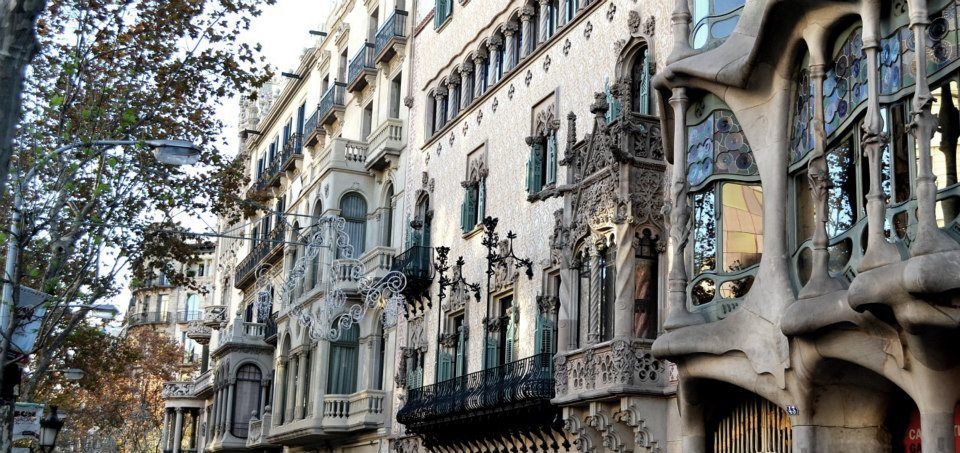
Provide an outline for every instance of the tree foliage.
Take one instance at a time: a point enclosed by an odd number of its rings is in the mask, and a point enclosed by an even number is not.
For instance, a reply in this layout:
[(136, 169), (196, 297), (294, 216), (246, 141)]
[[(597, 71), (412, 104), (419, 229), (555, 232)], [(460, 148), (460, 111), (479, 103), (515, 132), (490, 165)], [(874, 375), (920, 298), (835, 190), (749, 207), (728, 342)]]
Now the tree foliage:
[(180, 362), (182, 354), (179, 346), (169, 338), (149, 328), (133, 329), (128, 336), (113, 336), (94, 326), (83, 324), (72, 331), (62, 347), (53, 352), (54, 369), (78, 368), (85, 371), (84, 377), (77, 381), (66, 380), (62, 373), (48, 373), (38, 377), (37, 395), (39, 400), (58, 405), (68, 416), (67, 427), (60, 442), (61, 446), (78, 451), (112, 451), (114, 446), (120, 451), (154, 451), (159, 443), (162, 419), (163, 402), (161, 394), (163, 382), (176, 379), (179, 373), (185, 371)]

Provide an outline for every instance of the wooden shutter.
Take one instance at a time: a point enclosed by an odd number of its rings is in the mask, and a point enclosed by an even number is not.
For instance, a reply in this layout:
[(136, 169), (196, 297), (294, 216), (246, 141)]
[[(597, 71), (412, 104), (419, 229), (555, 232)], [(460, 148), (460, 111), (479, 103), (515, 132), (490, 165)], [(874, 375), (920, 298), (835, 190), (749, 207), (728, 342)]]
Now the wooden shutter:
[(468, 188), (464, 195), (464, 199), (461, 205), (461, 231), (465, 232), (469, 231), (467, 224), (468, 223), (467, 218), (469, 199), (469, 190)]
[(485, 368), (489, 369), (497, 366), (499, 351), (499, 343), (497, 338), (493, 335), (488, 335), (486, 340), (485, 363)]
[(455, 372), (455, 376), (464, 376), (466, 367), (465, 360), (465, 338), (464, 333), (462, 325), (458, 330), (458, 339), (456, 355)]
[(485, 203), (486, 195), (485, 182), (485, 178), (478, 183), (478, 198), (475, 221), (474, 225), (475, 225), (481, 222), (485, 215)]
[(438, 369), (437, 382), (439, 382), (450, 379), (452, 376), (452, 355), (448, 352), (440, 352), (440, 362), (438, 365)]
[(557, 168), (557, 144), (555, 132), (552, 131), (547, 139), (546, 172), (546, 184), (556, 184)]
[(536, 318), (535, 330), (534, 334), (535, 338), (535, 354), (539, 354), (545, 352), (544, 349), (543, 336), (542, 332), (544, 328), (543, 322), (544, 318), (542, 314), (538, 314)]
[(532, 162), (531, 167), (532, 171), (531, 178), (530, 192), (531, 194), (539, 192), (543, 186), (543, 145), (537, 141), (531, 148), (531, 158)]

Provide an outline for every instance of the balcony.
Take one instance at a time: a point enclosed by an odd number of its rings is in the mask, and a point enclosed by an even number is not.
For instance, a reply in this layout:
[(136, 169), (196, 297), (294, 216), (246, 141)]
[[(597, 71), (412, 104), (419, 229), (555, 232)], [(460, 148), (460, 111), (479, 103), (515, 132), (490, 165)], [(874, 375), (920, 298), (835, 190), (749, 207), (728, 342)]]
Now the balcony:
[(208, 370), (199, 375), (193, 382), (193, 393), (198, 397), (203, 397), (207, 396), (208, 392), (212, 392), (213, 388), (213, 369), (208, 369)]
[(340, 138), (336, 138), (329, 141), (326, 148), (320, 154), (319, 159), (321, 162), (320, 175), (331, 170), (365, 171), (365, 163), (368, 152), (367, 143)]
[(389, 165), (391, 157), (397, 158), (406, 143), (404, 133), (402, 120), (390, 118), (383, 122), (369, 137), (369, 154), (367, 157), (365, 166), (367, 170), (375, 169), (380, 171)]
[(265, 333), (264, 337), (266, 343), (276, 346), (277, 342), (277, 319), (278, 313), (273, 311), (268, 318), (265, 325)]
[(239, 263), (235, 276), (235, 288), (242, 288), (256, 275), (256, 271), (259, 267), (261, 263), (279, 254), (277, 252), (283, 248), (286, 229), (282, 223), (273, 228), (265, 240), (262, 240), (254, 246), (252, 251)]
[(383, 63), (389, 61), (407, 41), (407, 32), (408, 12), (401, 10), (395, 10), (379, 30), (376, 36), (375, 45), (375, 63)]
[(413, 246), (394, 258), (392, 270), (403, 273), (407, 280), (407, 285), (403, 292), (407, 304), (415, 309), (417, 301), (424, 299), (429, 299), (429, 288), (434, 278), (434, 251), (432, 247), (420, 246)]
[(319, 107), (306, 121), (304, 125), (303, 144), (305, 146), (314, 146), (319, 142), (319, 138), (324, 132), (322, 126), (319, 122)]
[(342, 432), (380, 427), (384, 422), (384, 405), (385, 395), (384, 391), (369, 390), (348, 395), (324, 395), (323, 406), (323, 429), (327, 432)]
[(205, 326), (218, 330), (226, 324), (226, 316), (227, 306), (223, 305), (210, 305), (203, 308), (203, 322)]
[(338, 115), (342, 116), (345, 109), (345, 96), (346, 84), (339, 82), (335, 82), (324, 94), (318, 106), (317, 115), (317, 125), (314, 129), (327, 125), (332, 124), (337, 121)]
[(373, 44), (365, 42), (358, 53), (354, 57), (349, 65), (348, 76), (347, 91), (352, 92), (360, 91), (372, 82), (376, 76), (375, 47)]
[(650, 350), (652, 340), (615, 340), (586, 348), (560, 354), (556, 360), (556, 396), (552, 403), (563, 406), (575, 402), (591, 401), (628, 395), (664, 395), (676, 392), (676, 383), (671, 381), (669, 366), (667, 362), (654, 358)]
[(383, 278), (386, 274), (392, 270), (394, 257), (396, 253), (395, 249), (388, 247), (378, 246), (367, 252), (361, 257), (361, 261), (366, 271), (366, 275), (378, 279)]
[(232, 349), (237, 348), (245, 350), (256, 349), (262, 350), (265, 353), (272, 353), (273, 347), (266, 342), (268, 331), (266, 323), (247, 322), (243, 321), (241, 317), (237, 317), (227, 329), (220, 333), (218, 337), (218, 344), (211, 355), (215, 360), (222, 356)]
[(496, 367), (408, 391), (405, 405), (397, 412), (397, 420), (405, 425), (408, 431), (428, 437), (434, 436), (441, 437), (464, 432), (496, 431), (506, 425), (521, 430), (525, 427), (541, 425), (549, 426), (557, 417), (557, 409), (550, 405), (550, 399), (554, 397), (554, 381), (551, 355), (546, 353), (532, 356)]
[(283, 172), (294, 170), (296, 167), (296, 162), (303, 158), (303, 134), (296, 133), (289, 137), (283, 148), (281, 155), (279, 156), (280, 166), (280, 171)]
[(182, 310), (177, 312), (177, 319), (178, 323), (187, 323), (193, 321), (200, 320), (202, 315), (201, 311), (197, 310)]
[(276, 448), (277, 446), (268, 442), (267, 439), (270, 434), (270, 429), (272, 425), (272, 414), (267, 410), (261, 418), (253, 417), (249, 422), (248, 432), (245, 446), (249, 449), (253, 449)]
[(186, 398), (192, 398), (194, 395), (194, 385), (192, 381), (170, 381), (163, 384), (161, 395), (163, 399)]
[(132, 326), (156, 324), (164, 324), (168, 323), (169, 315), (167, 312), (141, 312), (137, 313), (127, 313), (127, 325)]

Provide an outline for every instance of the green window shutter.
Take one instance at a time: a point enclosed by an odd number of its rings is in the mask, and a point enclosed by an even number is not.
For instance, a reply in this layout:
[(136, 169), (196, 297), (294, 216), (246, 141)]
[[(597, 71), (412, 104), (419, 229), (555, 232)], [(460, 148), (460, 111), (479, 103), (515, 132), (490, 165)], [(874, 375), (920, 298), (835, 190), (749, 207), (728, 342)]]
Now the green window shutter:
[(438, 366), (437, 383), (451, 378), (452, 362), (452, 358), (450, 353), (446, 352), (440, 352), (440, 362)]
[(557, 168), (557, 144), (555, 132), (551, 132), (547, 140), (547, 147), (546, 180), (546, 184), (556, 184)]
[(533, 143), (531, 155), (532, 162), (531, 167), (533, 171), (531, 177), (531, 193), (537, 193), (543, 188), (543, 145), (540, 143)]
[(541, 352), (546, 352), (552, 356), (555, 352), (554, 342), (555, 332), (555, 328), (552, 319), (546, 318), (543, 321), (542, 334), (542, 338), (541, 342), (544, 348)]
[(464, 199), (461, 208), (461, 230), (465, 232), (469, 231), (474, 226), (469, 224), (469, 209), (471, 194), (470, 188), (467, 188), (464, 195)]
[(534, 335), (535, 337), (535, 354), (539, 354), (546, 351), (544, 351), (543, 335), (544, 323), (543, 315), (538, 314), (536, 318), (535, 331)]
[(509, 363), (515, 361), (515, 351), (516, 347), (515, 343), (516, 339), (516, 323), (515, 318), (511, 313), (506, 330), (506, 336), (504, 356), (505, 356), (504, 363)]
[(535, 151), (533, 146), (531, 146), (530, 155), (527, 162), (526, 185), (526, 190), (528, 194), (536, 193), (533, 189), (533, 174), (534, 172), (533, 167), (534, 157)]
[(485, 361), (485, 368), (489, 369), (497, 366), (499, 351), (498, 352), (499, 346), (496, 336), (489, 336), (486, 340)]
[(455, 376), (461, 376), (465, 375), (465, 370), (466, 366), (465, 361), (465, 338), (462, 326), (458, 333), (458, 340), (456, 356), (456, 363)]
[(476, 216), (475, 220), (474, 225), (480, 223), (485, 215), (485, 202), (486, 198), (485, 179), (483, 179), (479, 182), (478, 195), (478, 205), (476, 211)]

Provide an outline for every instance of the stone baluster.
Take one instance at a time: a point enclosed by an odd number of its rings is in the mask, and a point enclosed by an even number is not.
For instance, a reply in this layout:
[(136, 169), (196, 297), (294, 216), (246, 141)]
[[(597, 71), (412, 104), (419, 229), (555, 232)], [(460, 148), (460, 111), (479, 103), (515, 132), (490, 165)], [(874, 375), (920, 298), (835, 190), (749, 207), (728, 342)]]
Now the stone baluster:
[(472, 103), (474, 90), (474, 65), (472, 61), (468, 61), (463, 63), (460, 69), (461, 75), (461, 104), (464, 109)]
[(549, 16), (550, 0), (538, 0), (540, 8), (539, 10), (538, 25), (538, 35), (535, 42), (540, 43), (545, 42), (549, 37)]
[(480, 69), (484, 66), (486, 59), (486, 55), (479, 53), (474, 54), (474, 67), (475, 81), (474, 86), (475, 90), (475, 94), (474, 98), (478, 98), (484, 94), (484, 88), (483, 71)]
[(814, 206), (815, 222), (812, 241), (812, 266), (810, 278), (799, 293), (799, 299), (812, 298), (845, 288), (847, 284), (829, 275), (829, 265), (828, 236), (826, 227), (828, 219), (827, 206), (828, 191), (831, 185), (825, 156), (826, 138), (824, 116), (823, 85), (826, 67), (823, 62), (815, 62), (810, 65), (809, 72), (810, 82), (813, 87), (813, 100), (814, 104), (813, 125), (814, 148), (808, 161), (807, 174)]
[(487, 45), (489, 53), (488, 86), (492, 86), (496, 84), (498, 80), (497, 68), (501, 63), (501, 55), (500, 50), (503, 44), (503, 40), (498, 36), (493, 36), (488, 39)]
[[(913, 101), (913, 118), (909, 126), (917, 144), (917, 174), (916, 179), (917, 217), (918, 222), (916, 238), (910, 246), (911, 256), (921, 256), (927, 254), (958, 249), (960, 246), (938, 227), (936, 217), (936, 206), (937, 188), (932, 168), (931, 141), (938, 124), (937, 118), (932, 114), (932, 105), (934, 101), (927, 79), (927, 52), (923, 51), (927, 46), (927, 29), (929, 20), (925, 2), (914, 0), (909, 2), (911, 23), (915, 41), (915, 49), (921, 49), (915, 53), (915, 74), (916, 86)], [(923, 448), (935, 451), (932, 443), (928, 445), (928, 439), (923, 438)]]
[(504, 44), (506, 47), (506, 60), (504, 63), (504, 73), (514, 68), (518, 63), (517, 47), (516, 43), (518, 26), (515, 22), (509, 22), (503, 26)]
[(879, 32), (879, 22), (880, 5), (867, 3), (862, 10), (863, 31), (862, 40), (867, 63), (868, 85), (868, 94), (866, 119), (862, 128), (861, 142), (868, 160), (869, 168), (869, 191), (866, 196), (867, 200), (868, 234), (866, 251), (857, 269), (862, 272), (899, 261), (901, 257), (895, 246), (887, 241), (884, 235), (886, 197), (881, 186), (882, 162), (882, 153), (888, 139), (883, 131), (884, 127), (879, 100), (879, 67), (877, 55), (880, 43)]
[(458, 114), (460, 110), (459, 100), (460, 86), (463, 83), (458, 71), (454, 71), (448, 78), (448, 118), (451, 119), (455, 118)]
[(520, 12), (522, 37), (520, 52), (520, 59), (527, 57), (532, 52), (535, 47), (536, 39), (536, 30), (535, 25), (532, 20), (535, 15), (535, 11), (532, 6), (526, 5), (521, 8)]
[(668, 313), (664, 325), (665, 329), (670, 330), (703, 322), (702, 317), (689, 312), (686, 307), (686, 288), (688, 280), (685, 258), (685, 249), (690, 237), (690, 208), (688, 204), (688, 186), (686, 174), (687, 156), (686, 112), (689, 101), (684, 87), (673, 88), (673, 96), (669, 99), (674, 111), (674, 119), (673, 162), (671, 175), (670, 198), (667, 202), (669, 208), (669, 237), (668, 244), (670, 252), (667, 301)]

